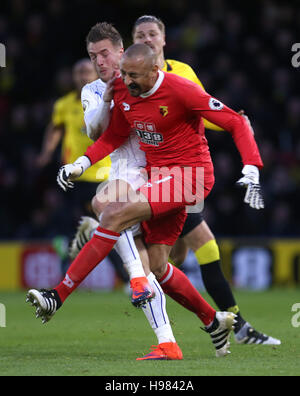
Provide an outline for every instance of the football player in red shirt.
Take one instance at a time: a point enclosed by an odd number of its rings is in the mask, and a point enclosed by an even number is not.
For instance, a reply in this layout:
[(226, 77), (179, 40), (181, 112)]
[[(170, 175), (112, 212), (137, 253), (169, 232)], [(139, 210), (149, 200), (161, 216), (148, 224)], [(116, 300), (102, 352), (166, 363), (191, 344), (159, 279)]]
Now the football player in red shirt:
[[(222, 271), (219, 247), (212, 232), (203, 217), (201, 212), (192, 210), (192, 213), (188, 213), (182, 232), (172, 249), (169, 261), (173, 264), (179, 267), (184, 261), (187, 255), (189, 248), (193, 250), (196, 258), (200, 266), (205, 288), (220, 310), (234, 312), (237, 316), (234, 330), (235, 338), (238, 343), (253, 343), (263, 345), (267, 344), (271, 345), (280, 343), (280, 341), (275, 339), (255, 330), (242, 316), (232, 291)], [(170, 59), (165, 60), (164, 53), (164, 47), (166, 43), (165, 30), (164, 22), (152, 15), (144, 15), (137, 19), (134, 25), (132, 34), (134, 43), (143, 43), (148, 45), (157, 55), (157, 63), (161, 70), (181, 76), (195, 82), (203, 88), (202, 84), (190, 66), (184, 63)], [(90, 229), (97, 229), (97, 222), (92, 218), (86, 217), (81, 224), (75, 237), (72, 245), (76, 256), (86, 241), (91, 238), (91, 234)], [(212, 124), (204, 119), (204, 125), (206, 129), (223, 130)], [(141, 124), (140, 134), (145, 136), (145, 127)], [(165, 114), (169, 110), (162, 106), (161, 111)], [(100, 208), (97, 207), (96, 215), (99, 217)], [(94, 139), (95, 141), (100, 135), (100, 131)]]
[[(235, 339), (238, 343), (266, 345), (279, 345), (280, 341), (256, 330), (243, 318), (232, 291), (222, 271), (221, 261), (219, 248), (213, 233), (204, 219), (202, 212), (194, 212), (189, 213), (181, 234), (172, 249), (169, 261), (178, 267), (185, 261), (189, 248), (193, 251), (200, 267), (204, 285), (207, 291), (221, 311), (230, 311), (237, 314), (237, 322), (234, 329)], [(166, 44), (165, 25), (161, 20), (152, 15), (143, 15), (135, 21), (132, 34), (134, 43), (143, 43), (149, 45), (158, 56), (158, 63), (161, 70), (176, 74), (193, 81), (202, 87), (204, 87), (191, 67), (184, 63), (171, 59), (165, 59), (164, 52), (164, 47)], [(221, 129), (204, 119), (204, 125), (206, 129), (219, 131)], [(251, 168), (247, 167), (250, 173), (255, 173), (255, 168)], [(243, 115), (243, 110), (238, 113)]]
[[(65, 188), (71, 187), (73, 179), (81, 175), (83, 171), (121, 145), (128, 137), (133, 127), (141, 139), (141, 148), (146, 155), (149, 180), (138, 192), (138, 200), (133, 201), (109, 203), (103, 212), (100, 224), (92, 239), (86, 244), (68, 270), (65, 279), (46, 296), (48, 302), (43, 310), (45, 315), (52, 316), (68, 296), (97, 264), (108, 254), (118, 239), (119, 232), (139, 222), (143, 222), (145, 239), (149, 246), (150, 261), (157, 264), (156, 274), (160, 282), (171, 285), (173, 292), (181, 296), (188, 308), (190, 296), (176, 271), (172, 272), (166, 263), (172, 246), (180, 234), (186, 218), (185, 205), (194, 205), (203, 201), (209, 193), (214, 183), (213, 168), (203, 127), (202, 116), (232, 133), (233, 138), (241, 155), (244, 165), (263, 166), (253, 135), (245, 119), (202, 90), (199, 86), (180, 77), (159, 71), (155, 56), (148, 46), (136, 43), (127, 50), (121, 62), (122, 79), (117, 79), (115, 85), (114, 107), (109, 127), (99, 140), (88, 149), (85, 155), (72, 164), (62, 167), (58, 175), (58, 181)], [(228, 332), (234, 322), (234, 315), (225, 312), (222, 318), (217, 317), (215, 311), (207, 303), (202, 302), (200, 317), (213, 338), (226, 328), (224, 343), (228, 341)], [(247, 193), (261, 208), (263, 204), (259, 184), (249, 182)], [(204, 175), (201, 181), (196, 179), (198, 169), (204, 169)], [(171, 192), (168, 200), (164, 200), (164, 194), (166, 190)], [(160, 171), (163, 166), (165, 173)]]

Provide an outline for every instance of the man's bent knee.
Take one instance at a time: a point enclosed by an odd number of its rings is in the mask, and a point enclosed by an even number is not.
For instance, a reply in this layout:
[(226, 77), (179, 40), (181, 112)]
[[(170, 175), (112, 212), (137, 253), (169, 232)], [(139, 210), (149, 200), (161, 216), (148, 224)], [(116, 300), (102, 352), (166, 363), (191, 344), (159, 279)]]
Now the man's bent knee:
[(167, 263), (165, 263), (155, 267), (151, 266), (151, 272), (154, 273), (155, 276), (157, 280), (161, 279), (166, 272), (167, 268)]
[(158, 280), (164, 275), (167, 269), (168, 258), (170, 253), (171, 247), (164, 245), (154, 244), (149, 246), (148, 251), (150, 262), (150, 268), (151, 270), (155, 275)]
[(176, 252), (176, 254), (175, 254), (171, 252), (170, 257), (170, 258), (172, 262), (176, 267), (180, 267), (184, 262), (186, 258), (186, 256), (185, 252)]
[(124, 221), (125, 207), (125, 205), (121, 203), (109, 203), (104, 209), (102, 213), (100, 225), (103, 227), (116, 232), (120, 232)]
[(101, 201), (97, 195), (95, 195), (92, 200), (92, 208), (96, 216), (99, 217), (102, 212), (103, 212), (105, 208), (108, 204), (108, 203), (101, 202)]

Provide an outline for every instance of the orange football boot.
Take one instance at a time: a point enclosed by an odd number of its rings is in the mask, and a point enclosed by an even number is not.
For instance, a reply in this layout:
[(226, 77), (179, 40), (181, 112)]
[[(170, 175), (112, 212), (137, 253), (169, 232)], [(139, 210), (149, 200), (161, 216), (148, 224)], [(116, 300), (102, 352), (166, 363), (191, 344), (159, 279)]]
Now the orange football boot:
[(155, 296), (154, 290), (153, 290), (146, 277), (136, 277), (138, 278), (134, 278), (130, 281), (130, 285), (132, 290), (132, 297), (131, 301), (134, 306), (136, 307), (140, 307), (146, 303), (152, 300)]
[(178, 343), (169, 342), (165, 342), (167, 343), (162, 343), (156, 346), (151, 346), (152, 350), (152, 351), (143, 357), (142, 358), (138, 358), (135, 360), (181, 360), (183, 359), (183, 355), (181, 350), (177, 344)]

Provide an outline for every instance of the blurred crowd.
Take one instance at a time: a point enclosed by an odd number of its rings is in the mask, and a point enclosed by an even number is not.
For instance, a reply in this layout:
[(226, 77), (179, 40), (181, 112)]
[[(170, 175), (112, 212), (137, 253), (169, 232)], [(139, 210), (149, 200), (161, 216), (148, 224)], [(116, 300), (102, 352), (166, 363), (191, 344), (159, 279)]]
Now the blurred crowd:
[(1, 220), (0, 239), (14, 239), (50, 238), (58, 234), (70, 236), (83, 208), (56, 185), (56, 175), (61, 162), (59, 149), (50, 165), (44, 168), (38, 167), (36, 159), (40, 152), (45, 129), (50, 119), (54, 101), (72, 89), (71, 68), (75, 61), (86, 56), (85, 37), (91, 26), (100, 21), (113, 22), (124, 38), (125, 46), (131, 45), (131, 28), (136, 18), (144, 14), (153, 14), (165, 21), (167, 37), (166, 57), (183, 61), (192, 66), (208, 92), (236, 110), (244, 109), (251, 121), (265, 166), (260, 174), (266, 203), (266, 210), (256, 212), (243, 204), (243, 192), (235, 186), (242, 168), (239, 155), (228, 132), (206, 132), (215, 166), (216, 184), (205, 205), (205, 218), (217, 236), (299, 236), (300, 168), (300, 76), (300, 69), (292, 66), (292, 44), (300, 41), (300, 2), (267, 0), (246, 2), (215, 0), (197, 2), (186, 0), (161, 1), (136, 0), (118, 1), (76, 0), (72, 1), (54, 0), (43, 1), (20, 0), (5, 0), (1, 2), (0, 27), (0, 42), (6, 45), (6, 68), (0, 68), (0, 216)]

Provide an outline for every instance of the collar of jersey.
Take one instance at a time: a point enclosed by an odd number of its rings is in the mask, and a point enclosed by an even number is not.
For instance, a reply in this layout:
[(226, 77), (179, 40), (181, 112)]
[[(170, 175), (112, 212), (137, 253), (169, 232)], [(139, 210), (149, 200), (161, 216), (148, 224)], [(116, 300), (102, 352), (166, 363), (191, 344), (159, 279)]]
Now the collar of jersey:
[(160, 69), (158, 72), (158, 78), (154, 86), (147, 92), (140, 95), (140, 97), (145, 98), (146, 98), (154, 94), (158, 89), (162, 83), (162, 82), (164, 78), (164, 74)]

